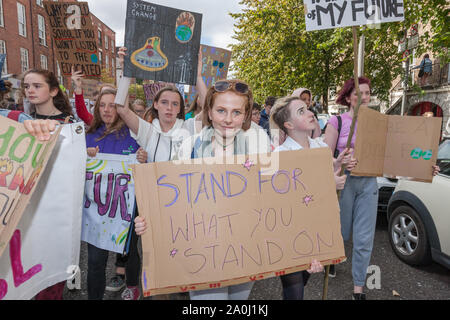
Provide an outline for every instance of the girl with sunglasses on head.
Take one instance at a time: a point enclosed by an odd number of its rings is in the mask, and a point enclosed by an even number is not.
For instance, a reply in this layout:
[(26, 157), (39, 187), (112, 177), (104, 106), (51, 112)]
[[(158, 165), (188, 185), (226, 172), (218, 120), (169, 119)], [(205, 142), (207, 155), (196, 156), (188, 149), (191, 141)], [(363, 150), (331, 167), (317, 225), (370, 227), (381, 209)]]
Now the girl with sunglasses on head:
[[(203, 129), (197, 134), (186, 139), (180, 149), (177, 159), (187, 159), (209, 157), (221, 157), (269, 151), (269, 145), (263, 143), (259, 151), (257, 141), (251, 141), (246, 133), (251, 126), (251, 112), (253, 105), (253, 95), (247, 84), (239, 80), (224, 80), (216, 82), (207, 92), (203, 112)], [(194, 291), (189, 292), (191, 300), (244, 300), (248, 298), (254, 282), (249, 282), (222, 288)], [(137, 234), (143, 234), (147, 229), (146, 221), (142, 218), (136, 220), (135, 229)]]

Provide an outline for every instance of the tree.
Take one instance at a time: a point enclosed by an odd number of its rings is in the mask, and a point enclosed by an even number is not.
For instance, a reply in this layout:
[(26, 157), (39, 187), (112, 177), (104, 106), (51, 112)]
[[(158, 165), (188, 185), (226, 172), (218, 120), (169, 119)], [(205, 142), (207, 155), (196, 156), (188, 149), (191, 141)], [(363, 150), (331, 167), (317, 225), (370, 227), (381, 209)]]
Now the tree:
[[(303, 2), (296, 0), (243, 0), (240, 2), (248, 7), (242, 13), (230, 14), (236, 21), (234, 38), (239, 42), (231, 46), (233, 53), (233, 69), (236, 73), (236, 77), (246, 81), (250, 84), (257, 101), (264, 101), (268, 95), (283, 96), (292, 92), (295, 88), (304, 87), (311, 89), (314, 95), (320, 95), (323, 99), (326, 113), (328, 104), (328, 93), (330, 88), (338, 87), (347, 79), (353, 76), (353, 56), (352, 31), (350, 27), (308, 32), (306, 33)], [(443, 28), (444, 24), (432, 21), (445, 21), (443, 12), (437, 13), (445, 4), (445, 0), (404, 0), (406, 23), (384, 23), (374, 27), (368, 26), (361, 27), (359, 33), (365, 35), (365, 75), (371, 79), (373, 92), (381, 101), (388, 101), (392, 81), (402, 73), (401, 56), (398, 52), (397, 44), (404, 26), (418, 21), (422, 22), (429, 21)], [(437, 34), (431, 43), (434, 49), (439, 48), (437, 44), (443, 37)], [(435, 12), (439, 18), (434, 17)]]
[(111, 71), (109, 69), (103, 68), (102, 67), (101, 76), (101, 83), (107, 83), (115, 85), (115, 79), (112, 75), (111, 77)]

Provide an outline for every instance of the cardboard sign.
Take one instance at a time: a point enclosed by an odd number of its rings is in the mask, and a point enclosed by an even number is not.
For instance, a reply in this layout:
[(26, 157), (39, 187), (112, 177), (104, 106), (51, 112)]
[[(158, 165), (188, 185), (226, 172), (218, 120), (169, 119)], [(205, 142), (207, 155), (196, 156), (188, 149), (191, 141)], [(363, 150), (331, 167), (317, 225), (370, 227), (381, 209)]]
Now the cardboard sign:
[[(220, 48), (205, 45), (201, 45), (202, 58), (202, 62), (201, 71), (203, 79), (205, 83), (208, 88), (214, 85), (217, 80), (221, 80), (226, 79), (231, 59), (231, 51)], [(193, 102), (194, 97), (197, 92), (195, 86), (190, 86), (188, 97), (189, 104)]]
[(0, 222), (0, 256), (1, 256), (10, 240), (34, 191), (40, 179), (57, 140), (61, 127), (55, 132), (50, 140), (46, 142), (38, 142), (36, 138), (28, 134), (23, 125), (17, 122), (4, 117), (0, 117)]
[(376, 24), (399, 21), (404, 21), (404, 8), (402, 0), (382, 0), (378, 1), (356, 0), (329, 0), (325, 1), (313, 0), (304, 0), (306, 30), (309, 31), (361, 25)]
[(81, 70), (86, 78), (101, 78), (101, 67), (99, 63), (99, 56), (97, 44), (97, 30), (93, 27), (87, 2), (65, 2), (65, 3), (49, 1), (43, 2), (52, 33), (51, 34), (57, 51), (56, 58), (59, 62), (62, 74), (65, 76), (71, 76), (71, 67), (74, 66), (76, 70)]
[(358, 115), (358, 129), (355, 144), (355, 156), (358, 160), (358, 164), (351, 175), (362, 176), (408, 177), (414, 180), (432, 182), (432, 166), (436, 163), (442, 118), (434, 118), (411, 116), (403, 116), (385, 115), (369, 108), (360, 108)]
[(180, 84), (174, 84), (163, 82), (154, 82), (156, 83), (144, 84), (143, 87), (146, 98), (147, 101), (151, 101), (152, 103), (159, 90), (160, 90), (165, 87), (171, 85), (176, 87), (184, 99), (184, 85)]
[(133, 165), (139, 214), (145, 217), (149, 228), (142, 237), (143, 255), (142, 284), (145, 296), (166, 293), (222, 287), (276, 276), (309, 268), (312, 259), (319, 259), (323, 265), (345, 261), (345, 255), (340, 226), (339, 209), (333, 174), (331, 153), (328, 148), (279, 152), (279, 168), (270, 174), (258, 163), (245, 156), (228, 157), (225, 164), (215, 164), (214, 158), (188, 160), (185, 164), (166, 162)]
[(203, 15), (196, 13), (167, 7), (137, 0), (127, 0), (127, 9), (125, 39), (125, 46), (129, 50), (124, 62), (124, 76), (134, 78), (149, 80), (155, 80), (173, 83), (196, 85), (197, 64)]
[(96, 158), (88, 158), (86, 168), (86, 177), (82, 229), (81, 239), (99, 248), (119, 253), (123, 253), (131, 221), (133, 220), (135, 204), (134, 183), (129, 165), (136, 162), (136, 155), (131, 155), (127, 156), (123, 155), (107, 154), (98, 153)]
[(90, 100), (96, 100), (98, 93), (98, 88), (100, 87), (101, 83), (101, 82), (95, 79), (88, 79), (82, 78), (82, 83), (83, 97)]
[(84, 127), (82, 123), (63, 125), (61, 133), (37, 189), (34, 193), (4, 253), (0, 259), (0, 300), (30, 299), (42, 290), (59, 282), (67, 280), (72, 274), (72, 270), (76, 270), (79, 263), (82, 203), (86, 157), (86, 147), (84, 131)]

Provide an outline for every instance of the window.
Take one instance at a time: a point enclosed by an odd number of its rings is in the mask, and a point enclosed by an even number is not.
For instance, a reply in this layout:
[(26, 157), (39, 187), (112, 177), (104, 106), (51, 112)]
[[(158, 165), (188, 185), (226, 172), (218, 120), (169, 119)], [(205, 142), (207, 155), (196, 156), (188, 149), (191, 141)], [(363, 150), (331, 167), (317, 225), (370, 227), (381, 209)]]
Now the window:
[(36, 4), (40, 6), (41, 7), (43, 7), (43, 0), (36, 0)]
[(114, 65), (115, 61), (113, 57), (111, 60), (111, 71), (113, 72), (111, 72), (114, 78), (115, 63)]
[(109, 41), (109, 39), (107, 35), (105, 35), (105, 49), (108, 49)]
[[(4, 40), (0, 40), (0, 54), (6, 54), (6, 42)], [(2, 70), (1, 71), (2, 74), (7, 74), (7, 57), (5, 57), (5, 58)]]
[(40, 55), (41, 70), (42, 69), (48, 70), (48, 61), (47, 56), (44, 55)]
[(45, 20), (43, 16), (39, 15), (38, 16), (38, 24), (39, 42), (40, 44), (46, 46), (46, 35), (45, 24)]
[(57, 74), (58, 82), (61, 84), (63, 84), (64, 79), (63, 78), (61, 72), (61, 70), (59, 66), (59, 63), (56, 63), (57, 67)]
[(98, 45), (101, 46), (102, 46), (102, 33), (100, 29), (98, 29)]
[(19, 35), (26, 37), (27, 36), (26, 31), (26, 21), (25, 6), (18, 2), (17, 5), (18, 19)]
[(28, 70), (29, 68), (28, 51), (27, 49), (21, 48), (20, 47), (20, 52), (21, 68), (21, 72), (24, 72)]
[(99, 51), (99, 58), (100, 68), (102, 65), (102, 51)]
[(105, 67), (108, 71), (109, 67), (109, 57), (106, 53), (105, 58)]
[(115, 50), (114, 42), (111, 38), (111, 50), (114, 55), (114, 48)]
[(2, 0), (0, 0), (0, 26), (3, 27), (4, 27), (3, 12), (3, 5)]

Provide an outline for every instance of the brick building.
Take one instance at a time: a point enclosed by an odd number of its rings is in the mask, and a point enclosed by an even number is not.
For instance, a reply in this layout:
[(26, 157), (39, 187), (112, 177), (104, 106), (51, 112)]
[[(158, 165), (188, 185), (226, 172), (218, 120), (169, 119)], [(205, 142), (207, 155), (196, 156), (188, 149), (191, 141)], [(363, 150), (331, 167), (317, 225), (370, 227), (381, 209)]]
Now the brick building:
[[(56, 55), (56, 49), (51, 37), (51, 29), (45, 11), (43, 4), (43, 0), (0, 0), (0, 53), (6, 53), (7, 57), (2, 72), (2, 78), (10, 80), (13, 84), (14, 88), (20, 87), (20, 75), (25, 71), (32, 68), (38, 68), (47, 69), (55, 73), (66, 88), (70, 86), (70, 79), (61, 77), (61, 73), (55, 59)], [(97, 43), (99, 50), (99, 54), (102, 67), (108, 70), (113, 78), (115, 78), (115, 32), (91, 13), (91, 17), (98, 36)], [(56, 2), (72, 2), (77, 0), (56, 0)]]

